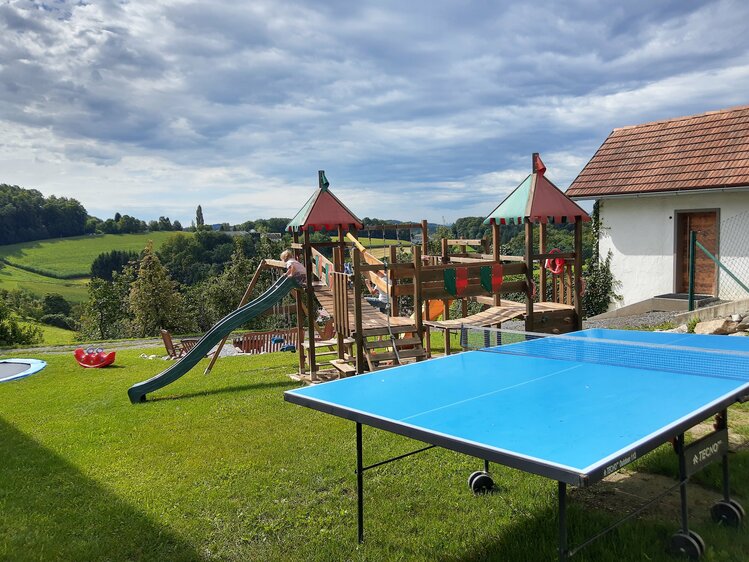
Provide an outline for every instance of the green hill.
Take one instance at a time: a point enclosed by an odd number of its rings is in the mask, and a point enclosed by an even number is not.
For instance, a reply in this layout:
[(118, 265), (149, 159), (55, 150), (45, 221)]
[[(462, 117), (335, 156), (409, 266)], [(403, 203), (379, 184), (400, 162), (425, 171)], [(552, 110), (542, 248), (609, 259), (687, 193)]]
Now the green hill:
[(43, 240), (0, 246), (0, 258), (5, 264), (0, 270), (0, 289), (24, 289), (40, 296), (51, 293), (59, 293), (72, 302), (83, 302), (86, 298), (86, 284), (92, 262), (99, 254), (113, 250), (126, 250), (139, 251), (143, 249), (149, 240), (153, 240), (156, 249), (175, 232), (154, 232), (142, 234), (112, 234)]

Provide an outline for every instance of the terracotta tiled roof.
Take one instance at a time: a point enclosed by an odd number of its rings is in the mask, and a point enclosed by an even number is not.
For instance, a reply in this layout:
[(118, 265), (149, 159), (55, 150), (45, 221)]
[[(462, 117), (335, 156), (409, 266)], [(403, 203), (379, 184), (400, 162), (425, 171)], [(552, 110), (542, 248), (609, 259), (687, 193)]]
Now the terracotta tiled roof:
[(615, 129), (610, 135), (567, 190), (565, 195), (575, 198), (592, 198), (611, 195), (682, 191), (702, 189), (749, 186), (749, 105), (703, 114)]

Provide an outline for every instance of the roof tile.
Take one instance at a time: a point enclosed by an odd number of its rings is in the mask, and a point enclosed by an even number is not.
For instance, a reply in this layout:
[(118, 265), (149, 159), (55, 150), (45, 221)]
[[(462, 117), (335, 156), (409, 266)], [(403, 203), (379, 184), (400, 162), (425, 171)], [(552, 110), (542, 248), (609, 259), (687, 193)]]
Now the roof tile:
[(571, 197), (593, 197), (629, 193), (647, 193), (683, 190), (749, 186), (749, 105), (736, 108), (616, 129), (609, 136), (571, 185), (565, 194)]

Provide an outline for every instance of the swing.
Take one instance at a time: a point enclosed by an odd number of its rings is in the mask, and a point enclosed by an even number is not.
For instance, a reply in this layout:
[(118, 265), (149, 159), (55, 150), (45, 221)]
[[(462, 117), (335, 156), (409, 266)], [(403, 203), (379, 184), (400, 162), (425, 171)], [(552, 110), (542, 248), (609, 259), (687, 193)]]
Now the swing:
[[(283, 315), (286, 320), (285, 327), (289, 327), (291, 325), (289, 308), (283, 304), (285, 297), (280, 302), (273, 305), (273, 309), (275, 321), (274, 331), (279, 329), (277, 317)], [(285, 343), (285, 338), (280, 335), (273, 335), (270, 340), (271, 344), (276, 345)], [(292, 343), (281, 346), (280, 351), (284, 352), (286, 351), (295, 352), (296, 348)], [(279, 275), (274, 275), (276, 281), (279, 277)]]

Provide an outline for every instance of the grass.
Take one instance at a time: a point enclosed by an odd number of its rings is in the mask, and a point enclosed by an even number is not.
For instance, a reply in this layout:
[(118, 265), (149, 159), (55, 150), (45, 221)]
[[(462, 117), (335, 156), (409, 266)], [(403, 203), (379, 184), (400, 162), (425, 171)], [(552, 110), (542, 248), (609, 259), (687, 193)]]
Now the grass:
[(43, 275), (70, 277), (88, 277), (91, 264), (99, 254), (113, 250), (134, 251), (141, 251), (149, 240), (153, 240), (155, 249), (159, 247), (166, 239), (174, 235), (174, 232), (154, 232), (141, 234), (109, 234), (93, 236), (84, 236), (28, 242), (12, 245), (0, 246), (0, 259), (11, 265), (15, 265)]
[(74, 303), (84, 302), (88, 298), (87, 289), (87, 279), (78, 279), (66, 280), (53, 278), (23, 270), (6, 264), (0, 268), (0, 289), (12, 290), (21, 289), (26, 290), (39, 297), (52, 293), (60, 294), (67, 300)]
[(39, 297), (52, 293), (60, 294), (71, 302), (78, 303), (86, 301), (88, 297), (86, 285), (92, 262), (99, 254), (113, 250), (126, 250), (141, 251), (149, 240), (153, 240), (156, 249), (175, 232), (154, 232), (145, 234), (135, 234), (86, 236), (29, 242), (11, 245), (0, 246), (0, 257), (5, 263), (0, 269), (0, 289), (12, 290), (17, 289), (24, 289)]
[[(39, 354), (50, 365), (43, 371), (22, 381), (0, 384), (0, 559), (6, 560), (386, 560), (503, 561), (556, 560), (555, 482), (501, 467), (493, 467), (500, 493), (476, 497), (467, 492), (466, 477), (482, 465), (478, 460), (437, 448), (366, 473), (367, 542), (356, 543), (355, 445), (354, 423), (283, 402), (282, 391), (299, 386), (285, 375), (293, 371), (297, 360), (291, 353), (221, 359), (210, 376), (200, 375), (200, 367), (152, 396), (153, 400), (133, 407), (127, 400), (126, 389), (132, 384), (158, 373), (167, 363), (138, 357), (149, 350), (118, 351), (115, 367), (103, 370), (80, 369), (69, 355)], [(574, 557), (582, 561), (674, 561), (664, 551), (665, 542), (678, 525), (675, 518), (633, 520)], [(749, 532), (728, 530), (702, 521), (694, 525), (708, 543), (705, 561), (743, 560), (749, 549)], [(366, 464), (415, 449), (419, 444), (381, 431), (364, 428)], [(573, 501), (569, 511), (573, 545), (613, 520), (610, 514), (584, 508)], [(732, 485), (740, 495), (749, 496), (746, 450), (734, 456)], [(658, 470), (675, 471), (675, 455), (658, 454)]]

